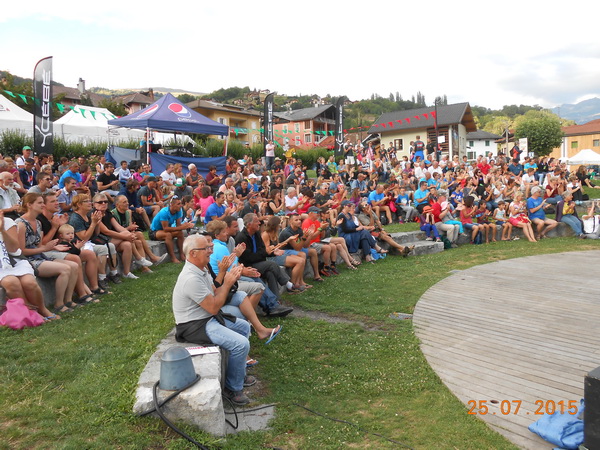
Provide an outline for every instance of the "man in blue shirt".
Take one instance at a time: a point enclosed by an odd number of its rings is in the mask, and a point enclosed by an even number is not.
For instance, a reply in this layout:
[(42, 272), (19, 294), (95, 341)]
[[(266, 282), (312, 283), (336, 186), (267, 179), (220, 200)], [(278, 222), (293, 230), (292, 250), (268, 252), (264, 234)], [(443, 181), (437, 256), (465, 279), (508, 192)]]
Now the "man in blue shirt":
[(177, 238), (177, 242), (179, 254), (183, 256), (183, 242), (185, 237), (183, 231), (193, 227), (194, 223), (189, 222), (181, 225), (183, 215), (180, 198), (172, 197), (168, 205), (160, 210), (156, 215), (152, 221), (149, 236), (151, 240), (157, 240), (164, 241), (167, 248), (168, 253), (171, 258), (172, 262), (179, 264), (180, 260), (175, 256), (174, 249), (174, 239)]
[(519, 162), (517, 159), (513, 159), (511, 163), (510, 165), (509, 163), (508, 169), (514, 176), (518, 177), (522, 175), (523, 173), (523, 167)]
[(81, 184), (82, 180), (81, 174), (79, 172), (79, 165), (75, 160), (69, 164), (69, 169), (64, 172), (60, 178), (58, 184), (60, 189), (64, 188), (64, 180), (68, 177), (74, 178), (78, 186)]
[(379, 218), (381, 212), (385, 212), (389, 224), (393, 223), (392, 222), (392, 218), (391, 211), (388, 205), (385, 204), (387, 200), (387, 196), (384, 192), (383, 184), (378, 184), (375, 189), (375, 190), (370, 192), (368, 198), (368, 202), (371, 206), (377, 217)]
[(365, 180), (367, 175), (366, 174), (361, 172), (357, 174), (357, 179), (356, 179), (352, 181), (350, 186), (351, 190), (358, 189), (361, 197), (368, 197), (367, 184)]
[(217, 192), (216, 194), (215, 203), (213, 203), (207, 208), (204, 222), (206, 226), (211, 220), (221, 220), (227, 215), (231, 214), (231, 209), (224, 205), (225, 200), (225, 196), (224, 192)]
[(427, 181), (421, 181), (419, 184), (419, 189), (416, 190), (413, 195), (414, 197), (415, 206), (420, 213), (422, 208), (429, 203), (430, 192), (428, 188)]
[(529, 213), (529, 217), (532, 222), (532, 224), (536, 226), (536, 239), (538, 240), (544, 238), (549, 231), (555, 228), (559, 223), (555, 220), (547, 218), (544, 211), (544, 207), (548, 206), (547, 200), (540, 197), (543, 189), (538, 186), (534, 186), (531, 190), (531, 196), (527, 201), (527, 209)]

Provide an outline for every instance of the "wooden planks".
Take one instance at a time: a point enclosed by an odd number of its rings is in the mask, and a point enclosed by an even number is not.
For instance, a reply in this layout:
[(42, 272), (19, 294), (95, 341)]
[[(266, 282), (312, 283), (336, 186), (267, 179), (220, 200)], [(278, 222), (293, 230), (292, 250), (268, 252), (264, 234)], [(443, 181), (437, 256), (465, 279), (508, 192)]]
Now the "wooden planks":
[[(527, 426), (542, 416), (535, 414), (550, 401), (578, 400), (583, 397), (583, 380), (586, 373), (600, 365), (600, 336), (596, 331), (600, 322), (600, 251), (588, 251), (526, 257), (487, 264), (453, 274), (429, 289), (416, 305), (413, 318), (415, 332), (421, 342), (421, 348), (430, 365), (453, 393), (470, 409), (474, 401), (487, 400), (488, 413), (479, 417), (518, 446), (527, 449), (550, 449), (554, 447), (527, 430)], [(500, 409), (501, 400), (521, 400), (520, 412), (507, 414)], [(517, 403), (511, 403), (513, 412)]]

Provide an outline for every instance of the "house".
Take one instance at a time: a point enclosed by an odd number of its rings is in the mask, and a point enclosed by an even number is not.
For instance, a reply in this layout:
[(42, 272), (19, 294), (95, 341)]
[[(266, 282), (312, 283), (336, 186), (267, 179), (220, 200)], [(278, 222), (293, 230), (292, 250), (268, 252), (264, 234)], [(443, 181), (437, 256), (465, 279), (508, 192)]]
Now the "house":
[(591, 149), (600, 154), (600, 118), (581, 125), (566, 126), (562, 128), (564, 135), (561, 147), (555, 148), (549, 156), (562, 159), (566, 158), (570, 158), (579, 152), (584, 149)]
[[(245, 144), (261, 143), (261, 112), (253, 109), (246, 109), (242, 106), (223, 104), (206, 100), (195, 100), (186, 104), (186, 106), (215, 121), (230, 127), (230, 137), (238, 140)], [(222, 136), (210, 136), (214, 138), (222, 139)]]
[(335, 105), (317, 105), (313, 107), (274, 113), (283, 123), (274, 123), (274, 130), (275, 139), (280, 145), (285, 145), (287, 139), (290, 145), (304, 149), (312, 148), (316, 146), (320, 146), (327, 136), (331, 136), (334, 134), (336, 109)]
[[(384, 113), (378, 118), (368, 131), (368, 133), (378, 133), (381, 143), (385, 144), (392, 143), (397, 150), (398, 157), (409, 156), (410, 150), (410, 144), (418, 135), (424, 143), (429, 138), (435, 143), (437, 134), (442, 150), (442, 155), (449, 155), (450, 159), (455, 155), (461, 157), (467, 153), (467, 133), (476, 131), (477, 129), (469, 103), (457, 103), (457, 104), (420, 108), (408, 110)], [(437, 132), (436, 134), (435, 121), (437, 117)]]
[(466, 140), (467, 138), (467, 156), (469, 160), (473, 160), (477, 158), (477, 156), (487, 156), (490, 152), (494, 155), (497, 155), (498, 146), (495, 142), (501, 138), (501, 136), (481, 130), (476, 131), (467, 133)]
[(112, 98), (116, 102), (122, 103), (125, 107), (128, 115), (139, 111), (146, 108), (150, 105), (155, 101), (153, 89), (149, 89), (149, 91), (143, 92), (139, 92), (131, 94), (120, 96), (116, 96)]
[(74, 107), (77, 105), (84, 105), (98, 107), (100, 104), (106, 97), (86, 91), (85, 85), (85, 81), (80, 77), (76, 88), (73, 88), (64, 86), (52, 85), (52, 92), (54, 100), (62, 104), (67, 107)]

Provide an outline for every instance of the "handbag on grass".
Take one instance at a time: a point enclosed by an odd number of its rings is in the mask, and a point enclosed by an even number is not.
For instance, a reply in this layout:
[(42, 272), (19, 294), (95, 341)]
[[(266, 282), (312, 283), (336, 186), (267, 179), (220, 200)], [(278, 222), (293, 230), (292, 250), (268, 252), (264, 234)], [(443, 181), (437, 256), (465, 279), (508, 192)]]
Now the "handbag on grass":
[(6, 311), (0, 315), (0, 326), (6, 326), (16, 330), (20, 330), (26, 327), (36, 327), (44, 323), (44, 319), (37, 311), (29, 309), (22, 298), (8, 299), (6, 305)]

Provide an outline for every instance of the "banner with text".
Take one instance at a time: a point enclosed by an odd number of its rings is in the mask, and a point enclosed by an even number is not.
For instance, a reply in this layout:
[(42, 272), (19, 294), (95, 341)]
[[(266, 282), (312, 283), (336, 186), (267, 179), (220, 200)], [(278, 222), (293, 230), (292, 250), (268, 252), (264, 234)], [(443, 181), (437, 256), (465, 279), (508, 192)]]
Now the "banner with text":
[(53, 154), (53, 124), (51, 116), (52, 86), (52, 56), (41, 59), (36, 65), (34, 71), (34, 151), (38, 154), (42, 153)]
[(267, 96), (264, 101), (264, 141), (263, 143), (265, 147), (269, 140), (270, 141), (273, 140), (273, 106), (274, 94), (270, 92)]

